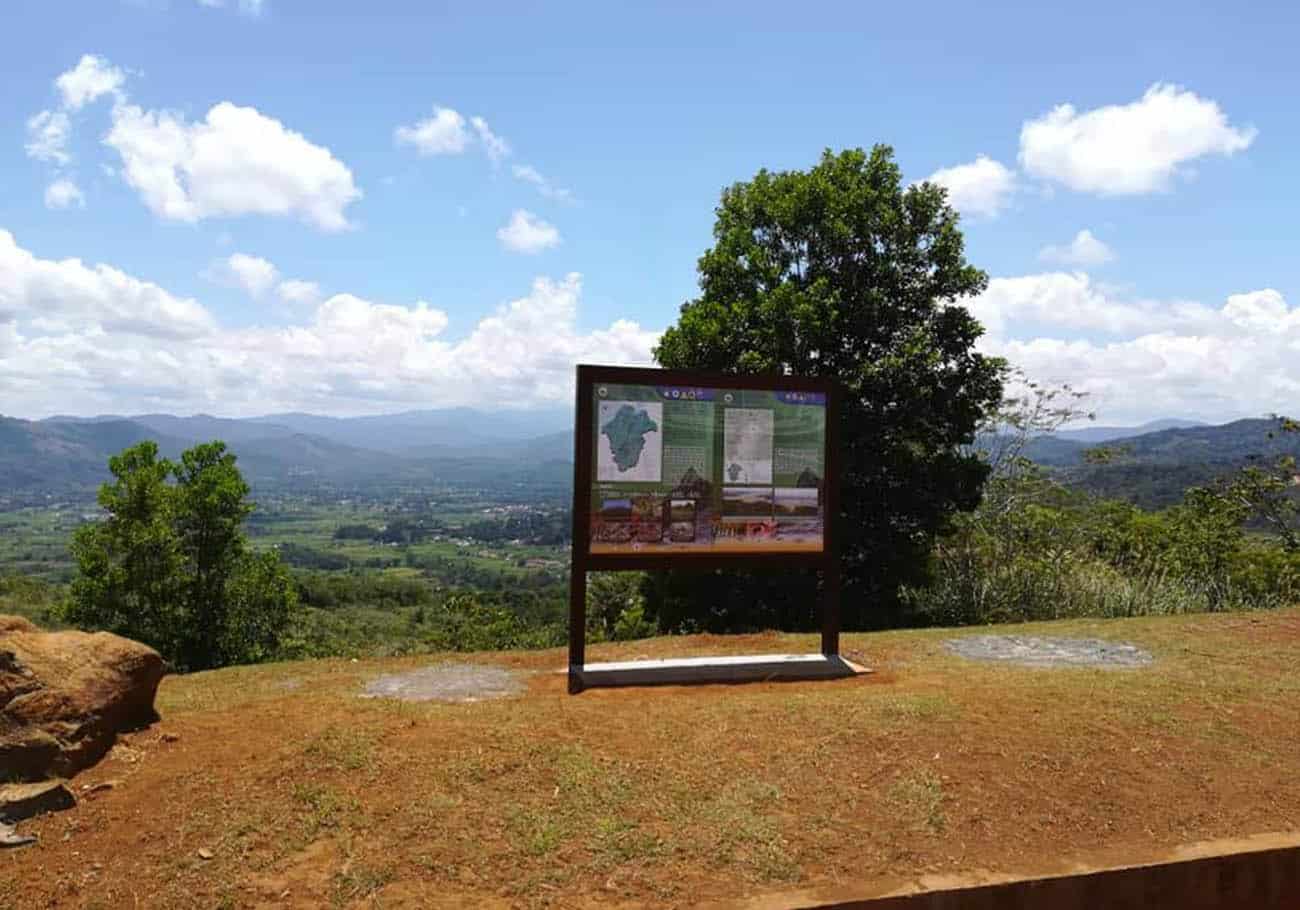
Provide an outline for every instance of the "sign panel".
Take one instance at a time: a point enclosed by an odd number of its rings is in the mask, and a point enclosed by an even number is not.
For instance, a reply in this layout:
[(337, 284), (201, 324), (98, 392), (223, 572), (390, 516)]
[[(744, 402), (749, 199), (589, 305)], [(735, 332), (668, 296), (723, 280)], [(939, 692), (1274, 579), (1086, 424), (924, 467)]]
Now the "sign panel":
[(593, 557), (671, 557), (675, 555), (734, 557), (791, 554), (814, 556), (826, 553), (828, 385), (817, 381), (769, 377), (706, 377), (663, 371), (580, 368), (579, 417), (578, 459), (588, 459), (577, 477), (588, 482), (586, 554)]

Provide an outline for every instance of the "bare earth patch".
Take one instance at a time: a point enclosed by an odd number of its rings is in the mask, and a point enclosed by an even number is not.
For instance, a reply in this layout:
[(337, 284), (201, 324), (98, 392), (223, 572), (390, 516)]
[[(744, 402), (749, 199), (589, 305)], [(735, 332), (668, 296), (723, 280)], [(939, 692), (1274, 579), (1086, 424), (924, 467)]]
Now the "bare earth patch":
[(428, 701), (471, 702), (492, 698), (502, 698), (522, 692), (523, 687), (518, 674), (500, 667), (485, 665), (447, 663), (379, 677), (367, 684), (362, 697), (377, 698), (389, 698), (413, 702)]
[(1094, 639), (1056, 638), (1004, 635), (978, 635), (947, 640), (944, 644), (949, 651), (972, 660), (1001, 661), (1032, 667), (1045, 667), (1082, 666), (1108, 668), (1132, 668), (1148, 666), (1152, 661), (1151, 654), (1131, 644)]
[[(593, 690), (567, 695), (563, 650), (296, 662), (165, 677), (156, 698), (162, 722), (126, 736), (104, 761), (73, 779), (78, 806), (20, 823), (38, 844), (0, 853), (0, 907), (117, 908), (572, 908), (805, 906), (957, 875), (1040, 875), (1171, 858), (1186, 844), (1300, 829), (1300, 609), (1273, 612), (1069, 621), (998, 628), (1009, 637), (1126, 642), (1157, 658), (1139, 672), (1074, 664), (1049, 671), (1008, 661), (970, 662), (944, 647), (965, 632), (949, 629), (844, 635), (843, 646), (878, 672), (835, 681)], [(693, 636), (590, 645), (590, 660), (816, 652), (818, 636)], [(422, 702), (357, 695), (388, 677), (378, 691), (434, 695)], [(446, 696), (483, 698), (473, 705), (436, 700)], [(513, 697), (482, 697), (509, 685)]]

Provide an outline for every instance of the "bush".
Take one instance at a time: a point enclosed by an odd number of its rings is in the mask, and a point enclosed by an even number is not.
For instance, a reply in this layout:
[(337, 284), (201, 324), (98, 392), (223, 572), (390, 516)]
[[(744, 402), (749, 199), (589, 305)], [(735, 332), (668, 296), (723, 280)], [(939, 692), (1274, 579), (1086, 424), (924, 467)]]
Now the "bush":
[(64, 594), (64, 589), (38, 578), (17, 574), (0, 574), (0, 613), (20, 616), (44, 628), (61, 628), (60, 607)]
[(179, 670), (198, 670), (267, 659), (279, 649), (279, 635), (287, 628), (297, 603), (294, 588), (276, 554), (251, 554), (242, 527), (253, 506), (246, 500), (249, 490), (231, 455), (220, 441), (197, 446), (183, 453), (179, 463), (157, 458), (157, 444), (145, 441), (111, 458), (108, 465), (115, 480), (100, 487), (98, 501), (109, 517), (104, 521), (78, 527), (71, 547), (78, 568), (62, 618), (78, 627), (107, 630), (150, 644)]
[(1018, 506), (993, 519), (982, 506), (937, 547), (932, 560), (930, 584), (905, 588), (903, 596), (915, 624), (959, 625), (1081, 617), (1107, 617), (1267, 608), (1300, 602), (1300, 555), (1285, 550), (1275, 538), (1261, 536), (1249, 541), (1243, 529), (1245, 511), (1204, 489), (1189, 489), (1181, 506), (1150, 514), (1127, 504), (1062, 494), (1048, 485), (1018, 500)]

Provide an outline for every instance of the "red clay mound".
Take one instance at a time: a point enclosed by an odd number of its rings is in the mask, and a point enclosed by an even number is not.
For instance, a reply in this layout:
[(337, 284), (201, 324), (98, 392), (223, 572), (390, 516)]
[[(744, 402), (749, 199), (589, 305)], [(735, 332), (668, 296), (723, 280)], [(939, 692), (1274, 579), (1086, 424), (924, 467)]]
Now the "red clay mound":
[(51, 776), (70, 776), (96, 762), (112, 747), (118, 732), (152, 722), (156, 717), (152, 703), (165, 666), (159, 653), (144, 645), (109, 633), (43, 632), (19, 617), (0, 616), (0, 776), (36, 780)]

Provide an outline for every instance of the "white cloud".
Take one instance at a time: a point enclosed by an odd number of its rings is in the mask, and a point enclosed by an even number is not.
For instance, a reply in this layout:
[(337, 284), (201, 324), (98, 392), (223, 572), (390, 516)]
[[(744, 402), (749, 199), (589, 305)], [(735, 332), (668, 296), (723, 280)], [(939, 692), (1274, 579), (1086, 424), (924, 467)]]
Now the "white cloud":
[(119, 68), (110, 64), (106, 59), (90, 54), (84, 54), (75, 67), (59, 75), (54, 82), (60, 93), (64, 107), (74, 112), (108, 93), (120, 98), (120, 90), (126, 79), (125, 73)]
[(114, 107), (112, 128), (103, 142), (121, 154), (123, 179), (139, 192), (146, 205), (163, 219), (195, 222), (205, 218), (251, 214), (297, 216), (323, 230), (336, 231), (350, 227), (344, 209), (363, 195), (355, 185), (351, 171), (326, 148), (319, 146), (255, 109), (222, 102), (211, 108), (203, 122), (188, 123), (182, 115), (164, 111), (145, 111), (136, 105), (121, 104)]
[(987, 291), (967, 304), (989, 332), (978, 344), (983, 351), (1008, 358), (1037, 380), (1052, 383), (1066, 382), (1089, 394), (1088, 405), (1109, 422), (1134, 423), (1165, 416), (1190, 416), (1219, 421), (1270, 413), (1295, 413), (1300, 399), (1300, 307), (1288, 306), (1282, 294), (1273, 288), (1232, 295), (1218, 308), (1195, 302), (1133, 299), (1093, 282), (1083, 273), (1049, 273), (992, 280)]
[(535, 254), (549, 248), (557, 246), (561, 241), (559, 232), (555, 227), (528, 211), (520, 209), (514, 211), (509, 222), (497, 231), (497, 237), (505, 248), (511, 251), (528, 254)]
[(501, 137), (493, 133), (484, 118), (476, 116), (471, 118), (471, 122), (486, 153), (491, 161), (495, 164), (511, 154), (511, 150), (507, 142)]
[(432, 116), (408, 126), (398, 126), (393, 134), (397, 145), (411, 145), (422, 156), (463, 153), (474, 138), (467, 128), (465, 118), (453, 109), (434, 105)]
[(87, 266), (78, 259), (44, 260), (19, 247), (13, 235), (0, 229), (0, 323), (8, 316), (18, 320), (45, 320), (47, 324), (60, 324), (64, 320), (77, 331), (93, 336), (107, 333), (174, 339), (194, 338), (212, 330), (215, 324), (207, 310), (194, 299), (177, 298), (156, 285), (132, 277), (108, 265)]
[(67, 164), (70, 160), (67, 148), (71, 127), (69, 118), (65, 112), (44, 110), (29, 118), (26, 124), (28, 139), (25, 148), (27, 155), (33, 159), (52, 162), (59, 164)]
[(546, 198), (562, 202), (571, 202), (573, 197), (569, 189), (556, 187), (535, 168), (530, 165), (521, 165), (517, 164), (512, 166), (512, 173), (515, 178), (535, 185), (540, 193)]
[[(568, 403), (572, 398), (573, 366), (579, 362), (648, 363), (657, 334), (624, 319), (592, 332), (577, 329), (581, 276), (535, 279), (528, 293), (478, 321), (460, 341), (445, 339), (451, 321), (444, 311), (422, 301), (409, 306), (376, 303), (351, 294), (336, 294), (321, 302), (304, 322), (286, 327), (223, 328), (194, 301), (179, 301), (157, 287), (101, 265), (89, 270), (77, 260), (43, 261), (18, 248), (9, 235), (0, 233), (0, 349), (0, 400), (21, 404), (23, 414), (126, 412), (160, 409), (183, 413), (205, 411), (239, 415), (303, 409), (324, 413), (374, 413), (424, 406)], [(144, 329), (170, 339), (166, 345), (137, 334)]]
[(305, 305), (315, 304), (320, 298), (320, 290), (317, 283), (299, 279), (288, 279), (280, 283), (277, 288), (277, 295), (286, 303)]
[(492, 131), (486, 120), (480, 116), (466, 118), (455, 109), (434, 105), (432, 116), (409, 125), (399, 125), (394, 131), (394, 141), (399, 146), (411, 146), (422, 156), (462, 154), (477, 142), (494, 165), (513, 154), (505, 139)]
[(241, 289), (254, 298), (260, 297), (278, 281), (278, 271), (274, 265), (266, 259), (242, 253), (234, 253), (225, 259), (214, 262), (202, 273), (202, 277), (218, 285)]
[(1039, 252), (1039, 259), (1064, 265), (1083, 266), (1096, 266), (1112, 261), (1115, 257), (1113, 250), (1103, 242), (1098, 239), (1088, 229), (1083, 229), (1078, 232), (1070, 243), (1065, 245), (1047, 245)]
[(1016, 177), (1014, 172), (998, 162), (980, 154), (973, 162), (939, 170), (926, 179), (930, 182), (945, 187), (948, 191), (949, 203), (964, 215), (994, 217), (1007, 205), (1016, 188)]
[(1045, 328), (1118, 335), (1177, 330), (1194, 332), (1208, 329), (1213, 325), (1215, 311), (1196, 303), (1180, 301), (1170, 302), (1120, 299), (1104, 287), (1097, 285), (1083, 272), (1051, 272), (1033, 275), (994, 278), (982, 294), (963, 303), (984, 325), (991, 334), (999, 336), (1032, 334)]
[(57, 179), (48, 185), (45, 191), (44, 200), (46, 207), (52, 209), (66, 209), (72, 207), (84, 208), (85, 202), (82, 192), (72, 179), (65, 177)]
[[(252, 17), (260, 16), (265, 8), (265, 0), (238, 0), (236, 6), (242, 14)], [(227, 6), (227, 0), (198, 0), (199, 5), (210, 8), (221, 8)]]
[(1178, 86), (1155, 83), (1137, 101), (1123, 105), (1109, 105), (1080, 113), (1070, 104), (1059, 105), (1040, 117), (1022, 124), (1019, 158), (1022, 167), (1033, 175), (1064, 184), (1077, 191), (1109, 195), (1142, 194), (1168, 189), (1176, 175), (1186, 172), (1186, 164), (1210, 154), (1231, 155), (1250, 146), (1258, 132), (1252, 127), (1233, 127), (1217, 103)]

